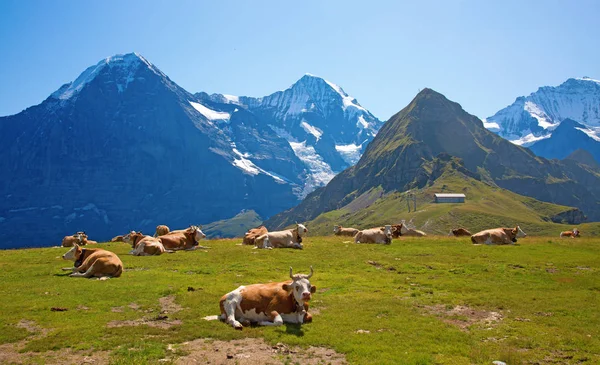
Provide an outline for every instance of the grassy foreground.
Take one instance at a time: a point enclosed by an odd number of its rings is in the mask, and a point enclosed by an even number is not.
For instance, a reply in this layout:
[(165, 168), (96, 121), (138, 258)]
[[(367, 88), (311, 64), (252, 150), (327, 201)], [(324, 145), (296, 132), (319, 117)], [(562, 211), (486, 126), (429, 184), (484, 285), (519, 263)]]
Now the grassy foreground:
[[(59, 258), (67, 249), (57, 248), (0, 251), (1, 287), (0, 344), (25, 341), (24, 351), (32, 351), (31, 363), (44, 363), (44, 352), (66, 348), (87, 353), (107, 350), (111, 364), (156, 363), (169, 355), (168, 346), (199, 338), (226, 340), (248, 337), (263, 337), (267, 342), (301, 346), (325, 346), (344, 354), (348, 362), (360, 364), (489, 364), (496, 359), (510, 364), (583, 363), (600, 363), (600, 313), (597, 308), (600, 298), (600, 239), (584, 238), (575, 240), (543, 237), (521, 239), (516, 246), (473, 246), (467, 238), (432, 237), (396, 239), (392, 245), (356, 245), (338, 237), (307, 237), (304, 250), (254, 250), (250, 247), (236, 246), (239, 240), (209, 240), (210, 251), (168, 253), (159, 257), (133, 257), (126, 254), (130, 249), (122, 243), (100, 245), (119, 254), (126, 268), (121, 278), (102, 281), (67, 277), (60, 269), (71, 264)], [(218, 300), (225, 293), (243, 284), (286, 280), (290, 265), (297, 272), (307, 272), (311, 264), (316, 272), (311, 281), (318, 289), (310, 306), (315, 312), (313, 323), (301, 326), (253, 327), (239, 332), (218, 321), (204, 321), (203, 316), (218, 314)], [(178, 320), (177, 325), (163, 329), (145, 325), (116, 327), (108, 326), (109, 322), (132, 320), (159, 315), (159, 299), (171, 295), (183, 310), (169, 315), (169, 320)], [(37, 334), (18, 327), (24, 320), (39, 327)], [(51, 307), (63, 307), (68, 311), (51, 311)]]

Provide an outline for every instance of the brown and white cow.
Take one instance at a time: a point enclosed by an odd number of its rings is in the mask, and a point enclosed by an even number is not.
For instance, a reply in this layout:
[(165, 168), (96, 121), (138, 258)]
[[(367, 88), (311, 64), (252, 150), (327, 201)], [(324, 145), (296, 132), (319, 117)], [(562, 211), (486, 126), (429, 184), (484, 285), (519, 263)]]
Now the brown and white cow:
[(464, 236), (472, 236), (472, 233), (467, 230), (463, 228), (459, 228), (455, 229), (452, 229), (448, 235), (451, 236), (459, 237)]
[(206, 238), (206, 236), (202, 231), (200, 227), (192, 225), (185, 230), (179, 231), (173, 231), (165, 235), (156, 238), (163, 244), (165, 249), (170, 250), (194, 250), (200, 248), (207, 249), (208, 247), (199, 245), (199, 241)]
[(339, 225), (335, 225), (333, 231), (335, 236), (347, 236), (354, 237), (359, 231), (358, 229), (354, 228), (346, 228)]
[(94, 277), (119, 277), (122, 273), (123, 269), (123, 265), (120, 259), (115, 253), (99, 248), (87, 249), (89, 248), (82, 248), (76, 244), (69, 251), (61, 257), (66, 260), (72, 260), (75, 262), (73, 268), (63, 268), (63, 270), (72, 271), (71, 277), (83, 277), (87, 278)]
[(387, 244), (391, 244), (392, 238), (392, 230), (391, 225), (386, 225), (385, 227), (375, 228), (368, 229), (359, 231), (354, 237), (355, 243), (364, 243)]
[(255, 239), (255, 246), (258, 248), (264, 248), (268, 249), (277, 248), (290, 248), (303, 249), (302, 241), (308, 230), (303, 224), (297, 224), (296, 228), (280, 231), (269, 232), (260, 236)]
[(145, 235), (140, 232), (131, 231), (130, 233), (124, 236), (124, 242), (132, 244), (132, 251), (129, 253), (135, 256), (145, 256), (160, 255), (165, 252), (172, 253), (175, 251), (165, 249), (162, 243), (158, 238)]
[(499, 244), (512, 244), (517, 242), (517, 238), (525, 237), (527, 236), (521, 229), (519, 225), (514, 228), (498, 228), (485, 230), (477, 233), (471, 236), (471, 240), (473, 244), (486, 244), (490, 245)]
[(81, 245), (86, 245), (87, 243), (87, 236), (85, 232), (81, 231), (69, 236), (65, 236), (62, 241), (62, 247), (72, 247), (76, 244)]
[(401, 223), (402, 224), (391, 225), (392, 238), (399, 238), (401, 235), (402, 237), (402, 230), (403, 224)]
[(111, 242), (124, 242), (124, 237), (123, 235), (119, 235), (114, 237), (111, 239)]
[(316, 287), (312, 285), (309, 280), (313, 274), (312, 265), (310, 275), (298, 274), (294, 275), (291, 266), (289, 274), (292, 280), (281, 282), (241, 286), (223, 296), (220, 301), (220, 319), (236, 329), (243, 330), (243, 324), (247, 325), (251, 323), (268, 326), (278, 326), (284, 323), (306, 323), (312, 321), (312, 317), (308, 312), (311, 295), (316, 292)]
[(577, 228), (575, 228), (571, 231), (564, 231), (560, 233), (560, 237), (562, 238), (566, 237), (575, 238), (581, 237), (580, 232)]
[(268, 231), (266, 227), (262, 225), (261, 226), (254, 228), (248, 230), (244, 236), (242, 244), (245, 245), (254, 245), (255, 243), (256, 238), (267, 233), (268, 233)]
[(164, 225), (158, 225), (155, 232), (154, 237), (158, 237), (170, 233), (170, 230), (168, 226)]
[(411, 228), (406, 227), (406, 225), (402, 225), (401, 230), (401, 234), (404, 236), (422, 237), (426, 236), (426, 233), (422, 231)]

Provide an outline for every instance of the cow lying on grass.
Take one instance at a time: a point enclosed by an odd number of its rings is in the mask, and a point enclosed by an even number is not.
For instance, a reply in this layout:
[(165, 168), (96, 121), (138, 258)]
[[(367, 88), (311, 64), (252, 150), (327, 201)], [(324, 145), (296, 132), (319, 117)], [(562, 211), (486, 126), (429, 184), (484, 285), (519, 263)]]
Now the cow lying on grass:
[(244, 325), (255, 323), (265, 326), (278, 326), (284, 323), (306, 323), (312, 321), (312, 317), (308, 312), (309, 306), (308, 302), (311, 298), (311, 294), (316, 293), (316, 287), (310, 284), (309, 280), (314, 273), (311, 265), (311, 271), (309, 275), (299, 274), (294, 275), (291, 266), (289, 274), (292, 280), (273, 283), (242, 286), (224, 295), (219, 302), (221, 314), (218, 318), (237, 329), (242, 331)]
[(347, 236), (354, 237), (359, 231), (358, 229), (354, 228), (345, 228), (341, 226), (335, 224), (334, 229), (334, 235), (339, 236)]
[(62, 247), (72, 247), (76, 244), (81, 245), (86, 245), (87, 243), (87, 236), (85, 232), (80, 231), (70, 236), (65, 236), (62, 241)]
[(124, 242), (132, 244), (132, 251), (129, 253), (135, 256), (145, 256), (160, 255), (166, 252), (171, 253), (175, 252), (171, 250), (166, 250), (163, 245), (159, 238), (157, 238), (145, 235), (140, 232), (131, 231), (130, 233), (124, 236)]
[(199, 241), (206, 238), (206, 236), (202, 231), (199, 226), (191, 226), (185, 230), (179, 231), (173, 231), (157, 238), (163, 245), (166, 250), (194, 250), (199, 248), (208, 249), (209, 247), (199, 245)]
[(452, 229), (448, 235), (451, 236), (459, 237), (464, 236), (472, 236), (472, 233), (467, 230), (463, 228), (459, 228), (455, 229)]
[(268, 233), (268, 231), (266, 227), (262, 225), (261, 226), (254, 228), (248, 230), (244, 236), (242, 244), (245, 245), (255, 245), (255, 242), (256, 238), (267, 233)]
[(391, 244), (392, 238), (392, 230), (391, 225), (386, 225), (385, 227), (377, 228), (373, 228), (360, 231), (354, 236), (355, 243), (364, 243), (387, 244)]
[(571, 231), (564, 231), (560, 233), (560, 237), (562, 238), (566, 237), (575, 238), (581, 237), (580, 235), (580, 231), (576, 228), (575, 228)]
[(100, 248), (85, 249), (76, 244), (69, 251), (62, 256), (63, 260), (74, 260), (74, 267), (70, 268), (64, 268), (65, 271), (73, 271), (70, 277), (83, 277), (87, 278), (94, 277), (119, 277), (123, 270), (123, 265), (118, 256), (114, 253)]
[(401, 234), (404, 236), (422, 237), (426, 236), (426, 233), (422, 231), (411, 228), (405, 227), (407, 226), (403, 224), (401, 227)]
[(297, 224), (296, 228), (282, 231), (269, 232), (260, 236), (255, 239), (255, 246), (258, 248), (264, 248), (268, 249), (275, 248), (290, 248), (303, 249), (302, 238), (309, 231), (303, 224)]
[(473, 244), (486, 244), (490, 245), (497, 244), (512, 244), (517, 242), (517, 238), (525, 237), (527, 236), (518, 225), (514, 228), (498, 228), (485, 230), (477, 233), (471, 236), (471, 240)]

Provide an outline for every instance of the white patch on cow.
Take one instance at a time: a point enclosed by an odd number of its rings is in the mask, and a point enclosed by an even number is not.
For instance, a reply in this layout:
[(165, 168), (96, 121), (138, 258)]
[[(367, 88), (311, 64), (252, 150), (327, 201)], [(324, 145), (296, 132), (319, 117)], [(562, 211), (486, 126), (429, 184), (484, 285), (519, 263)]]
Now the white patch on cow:
[(267, 314), (263, 312), (258, 312), (254, 307), (250, 310), (245, 312), (241, 312), (244, 318), (253, 322), (260, 323), (268, 320), (268, 318)]
[(299, 312), (301, 313), (289, 313), (291, 314), (282, 313), (281, 316), (283, 320), (283, 322), (288, 323), (298, 323), (302, 324), (304, 319), (304, 312)]
[(75, 260), (75, 255), (76, 249), (79, 247), (76, 245), (74, 245), (71, 249), (62, 256), (63, 259), (68, 260)]
[(517, 226), (517, 230), (518, 230), (516, 237), (518, 238), (525, 237), (527, 236), (525, 232), (519, 227), (521, 226)]

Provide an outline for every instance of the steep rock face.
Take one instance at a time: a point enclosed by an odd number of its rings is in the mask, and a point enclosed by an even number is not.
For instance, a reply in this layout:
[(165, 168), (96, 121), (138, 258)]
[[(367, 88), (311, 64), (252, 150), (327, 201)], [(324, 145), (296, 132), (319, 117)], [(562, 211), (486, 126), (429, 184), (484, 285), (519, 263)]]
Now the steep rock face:
[(595, 158), (588, 151), (581, 149), (577, 149), (565, 158), (565, 160), (571, 160), (581, 164), (589, 166), (595, 169), (600, 170), (600, 166)]
[(553, 223), (570, 224), (577, 225), (584, 222), (588, 219), (583, 212), (578, 209), (573, 209), (554, 215), (551, 219)]
[(569, 79), (562, 84), (556, 87), (545, 86), (540, 88), (535, 92), (526, 97), (518, 97), (514, 103), (499, 111), (494, 115), (486, 119), (486, 127), (519, 145), (527, 146), (536, 141), (548, 136), (564, 119), (572, 119), (589, 127), (600, 127), (600, 81), (586, 77)]
[(460, 158), (465, 168), (469, 170), (471, 176), (514, 192), (544, 201), (581, 208), (593, 219), (600, 219), (600, 212), (596, 203), (600, 197), (600, 173), (573, 161), (567, 162), (550, 161), (537, 157), (529, 150), (515, 145), (484, 128), (482, 121), (464, 111), (459, 104), (450, 101), (440, 94), (430, 89), (423, 89), (409, 105), (386, 122), (356, 165), (337, 175), (327, 186), (312, 193), (299, 206), (271, 218), (267, 223), (269, 227), (282, 227), (294, 221), (309, 221), (324, 212), (342, 207), (361, 194), (380, 185), (384, 191), (403, 191), (417, 187), (423, 187), (435, 174), (431, 162), (438, 156), (450, 155)]
[(382, 123), (337, 85), (314, 75), (307, 74), (287, 89), (261, 98), (201, 93), (196, 94), (197, 99), (230, 104), (245, 108), (257, 116), (263, 125), (271, 129), (275, 135), (287, 141), (297, 157), (305, 166), (304, 184), (300, 195), (304, 197), (316, 188), (329, 182), (335, 174), (356, 163), (367, 145), (374, 137)]
[[(267, 217), (298, 202), (293, 189), (303, 182), (292, 177), (300, 175), (304, 168), (285, 140), (262, 131), (256, 117), (246, 110), (228, 104), (204, 103), (179, 87), (154, 66), (136, 53), (108, 58), (88, 69), (72, 83), (64, 85), (43, 102), (16, 115), (0, 118), (0, 142), (3, 146), (0, 163), (3, 176), (0, 180), (0, 244), (4, 247), (35, 246), (58, 244), (64, 235), (85, 229), (91, 238), (100, 241), (133, 229), (152, 232), (157, 224), (166, 224), (174, 228), (214, 221), (232, 216), (243, 209), (252, 209)], [(245, 136), (235, 144), (223, 129)]]
[(572, 120), (566, 119), (553, 131), (550, 137), (536, 142), (528, 147), (537, 155), (550, 159), (554, 158), (559, 159), (563, 159), (576, 150), (581, 149), (590, 153), (596, 160), (600, 160), (600, 138), (596, 136), (594, 130)]

